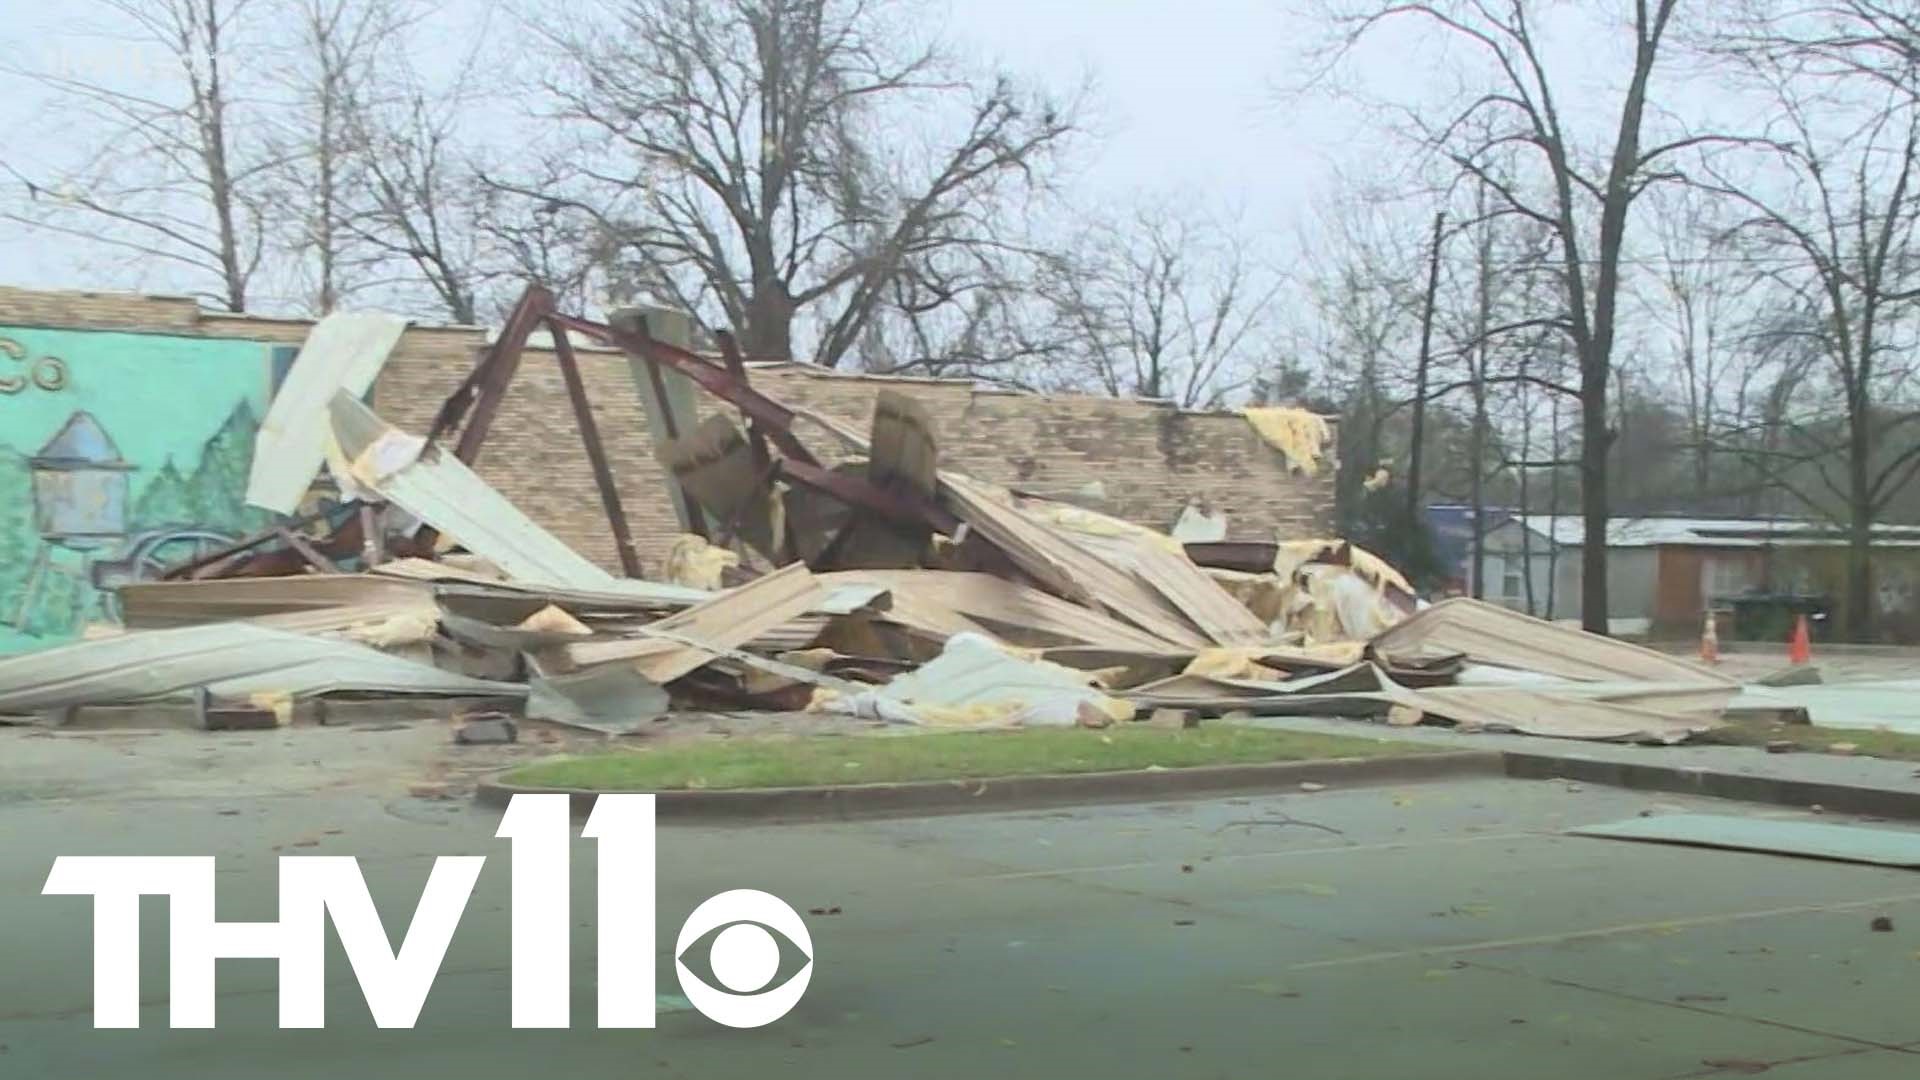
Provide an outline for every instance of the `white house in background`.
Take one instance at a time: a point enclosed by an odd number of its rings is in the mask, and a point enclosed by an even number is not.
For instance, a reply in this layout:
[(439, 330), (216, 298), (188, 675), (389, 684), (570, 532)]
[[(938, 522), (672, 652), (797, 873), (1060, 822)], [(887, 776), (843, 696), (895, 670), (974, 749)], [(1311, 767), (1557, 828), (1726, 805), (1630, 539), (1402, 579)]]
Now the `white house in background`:
[[(1794, 519), (1717, 519), (1644, 517), (1611, 519), (1607, 530), (1610, 631), (1627, 637), (1655, 633), (1697, 633), (1706, 610), (1725, 610), (1729, 600), (1751, 590), (1826, 593), (1838, 601), (1847, 538), (1829, 522)], [(1576, 515), (1516, 515), (1490, 530), (1486, 538), (1485, 599), (1551, 619), (1578, 619), (1581, 614), (1583, 519)], [(1874, 534), (1877, 599), (1882, 615), (1911, 611), (1915, 605), (1916, 568), (1920, 566), (1920, 526), (1875, 525)]]

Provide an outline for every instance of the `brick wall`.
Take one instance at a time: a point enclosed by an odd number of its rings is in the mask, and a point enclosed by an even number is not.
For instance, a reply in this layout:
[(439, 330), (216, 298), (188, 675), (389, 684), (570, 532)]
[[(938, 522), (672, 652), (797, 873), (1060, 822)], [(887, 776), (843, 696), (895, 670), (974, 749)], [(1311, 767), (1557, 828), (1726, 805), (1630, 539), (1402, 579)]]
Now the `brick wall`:
[[(944, 464), (988, 480), (1074, 501), (1156, 528), (1167, 529), (1190, 502), (1227, 514), (1231, 538), (1326, 535), (1333, 526), (1332, 447), (1318, 477), (1291, 473), (1280, 456), (1236, 414), (1184, 412), (1159, 403), (1086, 396), (1036, 396), (979, 388), (960, 381), (839, 375), (796, 364), (756, 368), (753, 383), (771, 396), (867, 429), (877, 389), (892, 386), (924, 401), (933, 418)], [(478, 472), (535, 520), (609, 569), (619, 565), (557, 366), (549, 349), (529, 348), (478, 461)], [(655, 573), (678, 529), (623, 355), (578, 347), (583, 376), (642, 558)], [(282, 342), (303, 341), (307, 321), (201, 312), (190, 299), (73, 292), (40, 292), (0, 287), (0, 322), (141, 330)], [(409, 328), (375, 386), (374, 405), (391, 423), (421, 433), (485, 344), (485, 331), (469, 327)], [(802, 438), (830, 461), (835, 441), (802, 425)], [(702, 415), (723, 405), (701, 394)]]
[(192, 298), (74, 291), (40, 291), (0, 285), (0, 321), (15, 325), (33, 325), (65, 328), (162, 329), (177, 331), (194, 327), (202, 315), (197, 303)]
[[(1234, 413), (1186, 413), (1161, 404), (1096, 397), (1040, 397), (990, 390), (951, 380), (903, 380), (829, 374), (804, 365), (755, 368), (752, 383), (772, 397), (867, 430), (878, 388), (896, 388), (921, 399), (932, 415), (943, 464), (985, 479), (1053, 497), (1064, 497), (1155, 528), (1168, 529), (1189, 501), (1228, 515), (1231, 538), (1326, 536), (1332, 527), (1333, 477), (1330, 465), (1314, 478), (1288, 471), (1283, 458)], [(617, 568), (617, 559), (557, 367), (548, 351), (529, 348), (478, 462), (478, 472), (530, 515), (601, 564)], [(606, 352), (582, 352), (582, 373), (643, 561), (652, 572), (678, 531), (624, 357)], [(467, 368), (414, 347), (409, 339), (390, 361), (376, 388), (375, 404), (390, 421), (419, 432)], [(832, 463), (836, 441), (802, 422), (799, 429), (808, 446)], [(701, 415), (727, 407), (702, 394)]]

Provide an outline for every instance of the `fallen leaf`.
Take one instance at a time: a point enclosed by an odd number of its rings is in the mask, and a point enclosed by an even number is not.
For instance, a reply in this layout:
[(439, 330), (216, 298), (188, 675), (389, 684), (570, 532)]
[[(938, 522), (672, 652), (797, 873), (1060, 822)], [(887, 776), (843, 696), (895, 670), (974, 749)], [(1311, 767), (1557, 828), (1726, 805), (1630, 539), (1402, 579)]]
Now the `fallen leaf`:
[(906, 1049), (928, 1044), (934, 1041), (934, 1037), (930, 1035), (922, 1035), (915, 1037), (894, 1042), (889, 1045), (896, 1049)]
[(1870, 922), (1870, 929), (1874, 932), (1892, 932), (1894, 929), (1894, 925), (1890, 917), (1884, 916), (1877, 916)]

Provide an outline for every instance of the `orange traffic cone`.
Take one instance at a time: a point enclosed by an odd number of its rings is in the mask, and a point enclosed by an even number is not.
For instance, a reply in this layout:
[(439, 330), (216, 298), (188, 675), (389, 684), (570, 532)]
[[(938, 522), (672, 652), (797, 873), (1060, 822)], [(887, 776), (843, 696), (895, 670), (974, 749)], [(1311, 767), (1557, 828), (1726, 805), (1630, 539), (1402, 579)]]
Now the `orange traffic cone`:
[(1810, 662), (1811, 656), (1809, 626), (1807, 617), (1803, 614), (1798, 616), (1794, 629), (1789, 641), (1788, 658), (1791, 664), (1804, 664)]
[(1699, 649), (1699, 656), (1702, 662), (1710, 664), (1720, 663), (1715, 615), (1710, 609), (1705, 616)]

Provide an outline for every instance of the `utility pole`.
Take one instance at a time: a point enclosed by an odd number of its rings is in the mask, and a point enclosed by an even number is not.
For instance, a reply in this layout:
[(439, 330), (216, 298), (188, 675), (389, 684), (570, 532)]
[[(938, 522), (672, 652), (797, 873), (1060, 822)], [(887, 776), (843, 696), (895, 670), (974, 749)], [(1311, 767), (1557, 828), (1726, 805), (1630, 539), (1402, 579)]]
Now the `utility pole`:
[(1407, 477), (1407, 515), (1409, 523), (1420, 522), (1423, 444), (1431, 355), (1430, 350), (1439, 275), (1445, 212), (1435, 213), (1430, 255), (1429, 273), (1422, 316), (1421, 336), (1411, 423), (1411, 430)]

